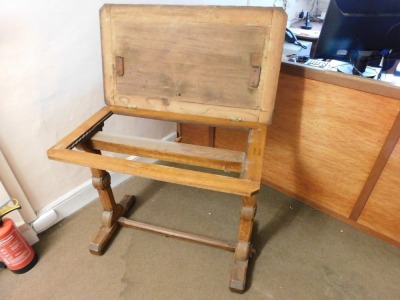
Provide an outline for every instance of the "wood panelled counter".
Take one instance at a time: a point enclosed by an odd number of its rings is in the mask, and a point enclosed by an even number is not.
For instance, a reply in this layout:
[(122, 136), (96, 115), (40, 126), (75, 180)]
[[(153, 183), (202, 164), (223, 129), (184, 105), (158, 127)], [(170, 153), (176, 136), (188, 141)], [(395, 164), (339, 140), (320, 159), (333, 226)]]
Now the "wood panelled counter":
[[(293, 64), (282, 63), (273, 120), (268, 130), (262, 178), (263, 183), (352, 225), (392, 243), (400, 247), (400, 88), (379, 81), (327, 71), (316, 70)], [(201, 127), (194, 125), (180, 124), (180, 134), (183, 142), (240, 150), (244, 149), (247, 135), (243, 132), (229, 129)]]

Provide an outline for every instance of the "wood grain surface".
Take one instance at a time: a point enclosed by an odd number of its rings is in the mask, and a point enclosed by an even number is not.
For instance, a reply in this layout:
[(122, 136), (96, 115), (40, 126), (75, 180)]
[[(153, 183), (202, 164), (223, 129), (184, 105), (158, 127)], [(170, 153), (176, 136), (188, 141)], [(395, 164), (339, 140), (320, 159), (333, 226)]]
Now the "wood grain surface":
[(381, 175), (358, 220), (358, 223), (374, 230), (399, 242), (400, 245), (400, 162), (400, 142), (398, 141), (396, 146), (385, 167)]
[[(400, 226), (399, 222), (400, 208), (400, 148), (398, 140), (399, 132), (400, 88), (384, 83), (342, 74), (311, 69), (289, 64), (282, 65), (273, 120), (268, 129), (262, 175), (262, 182), (339, 219), (396, 245), (400, 245)], [(247, 139), (246, 132), (230, 128), (215, 128), (214, 145), (221, 148), (244, 151)], [(187, 129), (185, 124), (181, 124), (183, 134), (182, 141), (190, 141), (187, 136), (197, 137), (195, 124)], [(201, 128), (202, 140), (206, 140), (207, 128)], [(351, 212), (357, 212), (357, 218), (350, 219)]]
[(286, 25), (286, 15), (281, 9), (244, 7), (190, 6), (155, 6), (139, 5), (135, 6), (113, 5), (105, 5), (101, 11), (103, 67), (105, 96), (107, 105), (173, 112), (231, 119), (235, 118), (247, 121), (269, 123), (274, 104), (282, 49), (275, 46), (283, 43), (282, 31)]
[(324, 208), (343, 216), (348, 217), (375, 162), (396, 116), (400, 106), (400, 101), (387, 97), (289, 74), (281, 73), (273, 122), (270, 127), (264, 161), (263, 182), (289, 193), (297, 198), (305, 200), (310, 204), (318, 208)]

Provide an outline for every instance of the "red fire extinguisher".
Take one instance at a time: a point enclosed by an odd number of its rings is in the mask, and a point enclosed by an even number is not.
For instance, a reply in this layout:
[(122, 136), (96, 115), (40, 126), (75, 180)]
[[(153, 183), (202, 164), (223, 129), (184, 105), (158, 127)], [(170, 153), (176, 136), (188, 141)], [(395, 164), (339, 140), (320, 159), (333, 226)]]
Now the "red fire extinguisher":
[(38, 260), (38, 257), (34, 250), (24, 238), (15, 226), (12, 220), (7, 218), (3, 218), (3, 216), (21, 207), (16, 199), (13, 199), (2, 204), (0, 202), (0, 261), (9, 269), (13, 272), (19, 274), (27, 272), (34, 267)]

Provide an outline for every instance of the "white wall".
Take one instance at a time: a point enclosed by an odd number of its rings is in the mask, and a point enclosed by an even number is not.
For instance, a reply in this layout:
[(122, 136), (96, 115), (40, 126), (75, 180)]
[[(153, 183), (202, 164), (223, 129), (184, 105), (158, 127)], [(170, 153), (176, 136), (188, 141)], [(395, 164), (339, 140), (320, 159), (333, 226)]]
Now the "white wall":
[[(46, 150), (104, 105), (103, 98), (99, 25), (98, 11), (104, 2), (99, 0), (84, 1), (78, 0), (44, 0), (28, 1), (0, 0), (0, 67), (0, 87), (2, 99), (0, 101), (0, 147), (34, 209), (38, 211), (49, 204), (88, 180), (90, 176), (89, 169), (48, 160)], [(113, 122), (105, 128), (149, 137), (160, 138), (175, 130), (175, 124), (128, 118), (122, 118), (122, 123)], [(276, 1), (272, 0), (170, 0), (148, 1), (142, 0), (140, 3), (238, 5), (273, 6)], [(298, 3), (311, 2), (307, 0), (288, 0), (287, 8), (299, 12)], [(106, 1), (108, 3), (139, 3), (135, 1)]]
[[(39, 0), (35, 1), (1, 1), (0, 18), (0, 58), (1, 62), (0, 83), (1, 96), (0, 107), (0, 146), (3, 152), (34, 209), (37, 211), (90, 178), (88, 169), (77, 166), (72, 166), (48, 160), (46, 154), (48, 148), (104, 105), (103, 97), (99, 25), (98, 11), (104, 1), (57, 0), (53, 1)], [(125, 120), (124, 127), (134, 134), (159, 138), (175, 130), (175, 124), (165, 125), (142, 120)]]
[(288, 15), (288, 20), (290, 21), (294, 21), (298, 20), (299, 13), (303, 10), (305, 14), (307, 11), (311, 11), (314, 1), (315, 0), (289, 0), (288, 2), (286, 11)]
[(312, 7), (315, 0), (249, 0), (247, 5), (256, 6), (274, 6), (285, 7), (285, 10), (288, 16), (288, 28), (289, 26), (291, 21), (296, 21), (298, 18), (299, 13), (303, 10), (305, 12), (310, 11)]
[(318, 11), (321, 13), (325, 12), (326, 13), (328, 7), (330, 2), (330, 0), (318, 0)]

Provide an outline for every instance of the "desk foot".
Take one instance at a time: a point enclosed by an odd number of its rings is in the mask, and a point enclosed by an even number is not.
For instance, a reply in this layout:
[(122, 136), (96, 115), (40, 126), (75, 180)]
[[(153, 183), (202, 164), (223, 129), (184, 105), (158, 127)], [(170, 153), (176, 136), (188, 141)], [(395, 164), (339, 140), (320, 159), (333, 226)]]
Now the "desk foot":
[(89, 245), (89, 249), (91, 253), (96, 255), (100, 255), (104, 254), (107, 246), (119, 227), (118, 222), (118, 218), (126, 215), (135, 202), (135, 196), (126, 195), (117, 206), (116, 211), (112, 212), (107, 211), (103, 211), (102, 221), (102, 225), (99, 229), (95, 236), (92, 240)]
[(235, 251), (235, 258), (232, 270), (230, 286), (230, 290), (235, 292), (244, 293), (246, 286), (246, 279), (249, 259), (254, 252), (254, 250), (250, 242), (252, 234), (254, 222), (254, 218), (257, 210), (256, 199), (255, 195), (251, 196), (242, 198), (242, 207), (240, 213), (240, 220), (238, 238), (238, 242)]
[(230, 287), (229, 287), (231, 291), (239, 293), (243, 293), (245, 290), (246, 284), (246, 280), (248, 265), (248, 260), (243, 261), (241, 260), (235, 260), (233, 265), (230, 284)]

